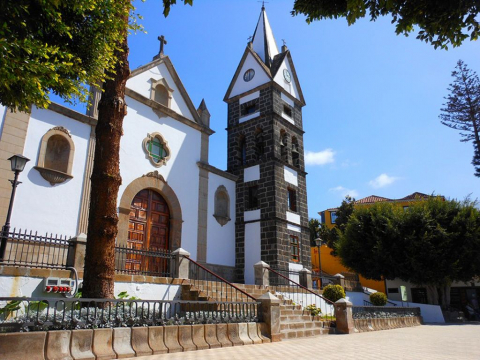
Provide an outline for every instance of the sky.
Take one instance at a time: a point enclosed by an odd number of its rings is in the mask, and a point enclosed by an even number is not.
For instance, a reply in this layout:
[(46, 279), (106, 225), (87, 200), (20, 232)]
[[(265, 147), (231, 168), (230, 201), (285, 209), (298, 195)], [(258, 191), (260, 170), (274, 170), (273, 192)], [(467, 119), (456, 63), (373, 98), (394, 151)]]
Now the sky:
[[(319, 218), (318, 211), (338, 206), (347, 194), (359, 199), (371, 195), (393, 198), (400, 198), (417, 191), (462, 200), (469, 195), (473, 199), (480, 197), (480, 178), (475, 178), (472, 164), (473, 143), (460, 143), (460, 133), (441, 124), (439, 118), (457, 61), (461, 59), (473, 70), (480, 73), (479, 42), (466, 41), (461, 47), (441, 50), (416, 39), (414, 33), (408, 37), (396, 34), (389, 18), (381, 18), (374, 22), (364, 19), (349, 27), (345, 19), (325, 20), (307, 24), (304, 16), (292, 17), (293, 0), (274, 0), (264, 5), (279, 49), (284, 38), (291, 53), (306, 102), (303, 117), (309, 217)], [(211, 128), (216, 132), (210, 138), (210, 164), (226, 170), (227, 148), (227, 106), (223, 99), (247, 44), (248, 37), (253, 35), (261, 9), (261, 2), (253, 0), (194, 0), (193, 7), (180, 3), (172, 7), (168, 17), (164, 19), (161, 0), (134, 1), (146, 33), (133, 34), (129, 37), (130, 53), (129, 60), (131, 70), (150, 62), (159, 49), (158, 35), (164, 35), (167, 40), (164, 51), (172, 61), (195, 106), (204, 98), (211, 115)]]

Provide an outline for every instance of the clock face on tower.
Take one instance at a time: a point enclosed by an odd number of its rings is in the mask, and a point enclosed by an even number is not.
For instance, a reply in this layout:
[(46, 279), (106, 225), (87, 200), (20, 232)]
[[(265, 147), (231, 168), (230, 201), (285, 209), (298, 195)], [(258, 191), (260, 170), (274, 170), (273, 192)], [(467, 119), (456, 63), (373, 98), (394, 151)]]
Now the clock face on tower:
[(253, 79), (254, 75), (255, 75), (255, 71), (252, 69), (248, 69), (244, 74), (244, 76), (243, 77), (245, 82), (247, 82)]
[(287, 82), (290, 83), (291, 81), (291, 75), (288, 69), (284, 69), (283, 72), (284, 77)]

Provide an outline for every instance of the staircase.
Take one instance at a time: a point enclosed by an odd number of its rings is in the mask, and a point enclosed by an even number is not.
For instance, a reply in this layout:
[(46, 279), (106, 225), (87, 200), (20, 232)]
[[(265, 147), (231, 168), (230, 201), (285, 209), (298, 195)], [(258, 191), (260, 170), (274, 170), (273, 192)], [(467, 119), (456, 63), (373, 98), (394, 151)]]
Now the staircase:
[[(277, 294), (274, 287), (269, 287), (254, 285), (234, 284), (238, 288), (242, 290), (255, 298), (257, 298), (268, 292), (278, 297), (282, 302), (280, 306), (280, 327), (282, 340), (286, 340), (311, 336), (325, 335), (335, 333), (334, 322), (325, 320), (320, 317), (312, 317), (309, 312), (303, 309), (301, 305), (294, 304), (292, 300), (286, 299), (281, 295)], [(242, 294), (231, 294), (224, 284), (207, 281), (196, 281), (195, 284), (188, 283), (184, 283), (182, 289), (182, 299), (187, 300), (210, 301), (208, 302), (223, 301), (243, 302), (252, 301), (248, 297)]]

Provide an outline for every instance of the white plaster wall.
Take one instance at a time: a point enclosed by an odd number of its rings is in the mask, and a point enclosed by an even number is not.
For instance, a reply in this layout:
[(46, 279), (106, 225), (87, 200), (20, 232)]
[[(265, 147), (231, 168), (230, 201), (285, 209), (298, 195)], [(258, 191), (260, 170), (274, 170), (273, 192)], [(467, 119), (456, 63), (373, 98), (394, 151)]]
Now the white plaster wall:
[[(266, 83), (270, 80), (268, 76), (258, 62), (249, 52), (241, 69), (230, 94), (230, 98), (248, 91)], [(255, 72), (254, 78), (247, 82), (244, 81), (243, 76), (246, 70), (253, 69)]]
[(244, 214), (244, 221), (246, 222), (248, 221), (259, 220), (261, 216), (261, 210), (259, 209), (255, 210), (245, 211)]
[(287, 224), (287, 230), (295, 231), (296, 232), (301, 233), (301, 227), (295, 225), (289, 224)]
[(297, 171), (293, 170), (286, 166), (284, 166), (284, 177), (285, 181), (295, 186), (298, 186), (298, 176)]
[[(292, 69), (289, 61), (287, 57), (285, 59), (278, 70), (274, 80), (277, 83), (285, 89), (287, 93), (289, 93), (297, 99), (301, 99), (300, 98), (295, 78), (294, 77)], [(289, 84), (285, 81), (284, 77), (283, 72), (284, 69), (288, 69), (291, 75), (291, 83)]]
[[(45, 285), (44, 278), (34, 277), (26, 277), (0, 276), (0, 297), (31, 297), (54, 298), (64, 297), (62, 294), (46, 293), (43, 291)], [(115, 282), (115, 288), (114, 293), (116, 297), (121, 292), (126, 291), (131, 296), (135, 296), (143, 300), (167, 300), (180, 299), (181, 293), (181, 286), (177, 285), (142, 283), (135, 283)]]
[[(235, 266), (235, 201), (236, 197), (235, 192), (235, 182), (213, 173), (209, 173), (208, 198), (207, 231), (207, 262), (211, 264), (215, 264), (231, 266)], [(215, 192), (220, 185), (224, 185), (228, 192), (230, 200), (230, 216), (231, 220), (223, 226), (218, 223), (213, 215), (214, 213), (214, 204)]]
[[(199, 169), (196, 163), (200, 160), (201, 133), (194, 129), (176, 120), (166, 117), (160, 118), (148, 107), (128, 97), (129, 110), (124, 122), (124, 135), (121, 140), (120, 157), (120, 167), (122, 179), (122, 184), (119, 190), (119, 202), (127, 186), (134, 180), (150, 172), (157, 170), (164, 178), (175, 193), (180, 203), (183, 221), (182, 228), (182, 238), (181, 247), (191, 253), (192, 259), (196, 260), (197, 246)], [(149, 133), (159, 132), (167, 143), (170, 150), (170, 158), (166, 164), (158, 168), (154, 166), (146, 156), (142, 143)]]
[(240, 105), (246, 102), (250, 101), (254, 99), (259, 98), (260, 92), (261, 91), (258, 91), (254, 92), (241, 98), (240, 97), (239, 103)]
[(291, 272), (289, 275), (290, 280), (300, 283), (300, 279), (298, 273), (303, 269), (303, 265), (302, 264), (294, 263), (289, 263), (289, 271)]
[(287, 211), (286, 213), (286, 217), (287, 221), (289, 221), (296, 224), (300, 224), (300, 215)]
[[(77, 226), (79, 215), (88, 145), (91, 127), (85, 124), (49, 110), (39, 109), (33, 107), (25, 143), (24, 155), (31, 160), (27, 163), (24, 171), (20, 174), (19, 179), (22, 183), (18, 186), (13, 210), (11, 223), (13, 227), (37, 231), (42, 234), (49, 233), (73, 236), (77, 235)], [(75, 146), (75, 152), (72, 171), (73, 178), (63, 183), (52, 186), (32, 167), (36, 166), (42, 137), (47, 131), (56, 126), (62, 126), (69, 130)]]
[(258, 180), (260, 179), (260, 165), (254, 165), (256, 166), (249, 167), (244, 169), (244, 182), (248, 182)]
[(245, 284), (255, 284), (254, 268), (254, 264), (261, 260), (261, 243), (260, 222), (251, 223), (245, 224), (245, 268), (244, 272), (245, 280)]
[[(156, 80), (165, 79), (169, 87), (173, 90), (170, 108), (176, 112), (193, 121), (194, 119), (186, 104), (186, 103), (165, 64), (163, 63), (159, 65), (141, 73), (131, 78), (127, 81), (127, 87), (150, 99), (151, 97), (151, 89), (152, 79)], [(126, 103), (130, 106), (130, 102)]]

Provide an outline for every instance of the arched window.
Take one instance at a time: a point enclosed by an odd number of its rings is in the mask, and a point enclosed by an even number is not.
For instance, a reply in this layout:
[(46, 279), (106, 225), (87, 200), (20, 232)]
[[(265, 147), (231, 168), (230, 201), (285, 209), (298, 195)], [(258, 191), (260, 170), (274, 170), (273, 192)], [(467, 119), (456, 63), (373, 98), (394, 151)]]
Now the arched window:
[(239, 157), (240, 163), (241, 165), (245, 165), (247, 161), (247, 152), (246, 137), (243, 135), (241, 135), (239, 139)]
[(170, 157), (170, 151), (168, 147), (167, 143), (163, 138), (160, 133), (152, 133), (147, 136), (143, 141), (143, 145), (146, 156), (156, 168), (166, 164), (167, 161)]
[(287, 151), (288, 147), (288, 137), (285, 131), (286, 130), (281, 130), (280, 133), (280, 147), (281, 159), (284, 161), (288, 161), (288, 155)]
[(265, 152), (265, 148), (263, 132), (261, 128), (257, 128), (256, 130), (255, 137), (256, 151), (257, 159), (260, 159), (263, 155)]
[(299, 146), (298, 141), (296, 137), (293, 137), (292, 140), (292, 148), (291, 152), (292, 156), (292, 161), (294, 166), (299, 167)]
[(56, 127), (51, 129), (43, 136), (40, 147), (40, 151), (35, 169), (39, 171), (42, 177), (52, 185), (62, 183), (68, 179), (72, 178), (72, 172), (74, 153), (75, 147), (69, 131), (63, 127)]
[(230, 217), (230, 200), (228, 192), (224, 185), (220, 185), (217, 189), (215, 193), (214, 204), (214, 213), (213, 215), (217, 221), (223, 227), (227, 222), (231, 220)]
[(169, 94), (166, 88), (161, 84), (160, 84), (156, 86), (155, 91), (155, 96), (154, 100), (159, 103), (167, 107), (169, 106)]

